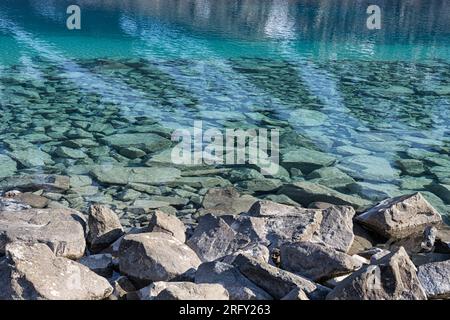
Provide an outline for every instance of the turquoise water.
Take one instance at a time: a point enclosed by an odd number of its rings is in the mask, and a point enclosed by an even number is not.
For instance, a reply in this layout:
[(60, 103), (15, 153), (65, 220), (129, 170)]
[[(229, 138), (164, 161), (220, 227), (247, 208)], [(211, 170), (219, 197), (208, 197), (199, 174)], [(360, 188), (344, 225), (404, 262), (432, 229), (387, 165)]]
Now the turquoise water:
[[(0, 151), (4, 156), (0, 178), (14, 174), (51, 173), (92, 176), (93, 182), (71, 191), (75, 196), (61, 198), (65, 204), (81, 208), (90, 201), (104, 201), (125, 210), (135, 199), (121, 200), (116, 194), (133, 188), (119, 183), (107, 183), (91, 173), (93, 165), (152, 167), (151, 159), (162, 150), (141, 148), (136, 154), (127, 153), (106, 139), (115, 134), (156, 133), (168, 139), (173, 128), (192, 128), (194, 120), (202, 120), (205, 127), (224, 128), (279, 128), (283, 176), (271, 177), (283, 184), (298, 180), (308, 180), (372, 201), (421, 190), (444, 215), (450, 213), (450, 113), (450, 8), (445, 0), (412, 1), (392, 0), (351, 1), (287, 0), (211, 0), (159, 1), (147, 0), (97, 1), (3, 0), (0, 4), (0, 134), (1, 140)], [(378, 4), (382, 11), (382, 30), (368, 30), (366, 8), (371, 4)], [(67, 30), (66, 7), (78, 3), (82, 13), (81, 30)], [(319, 173), (311, 174), (328, 155), (334, 158), (329, 179), (318, 179)], [(312, 166), (291, 154), (301, 148), (320, 152)], [(156, 192), (168, 196), (179, 196), (184, 182)], [(261, 197), (276, 192), (276, 188), (262, 191), (244, 187), (242, 191)], [(181, 211), (195, 214), (198, 204), (190, 198)], [(154, 194), (143, 191), (136, 199), (151, 199)], [(130, 135), (130, 146), (137, 144)], [(237, 180), (237, 186), (247, 185)]]

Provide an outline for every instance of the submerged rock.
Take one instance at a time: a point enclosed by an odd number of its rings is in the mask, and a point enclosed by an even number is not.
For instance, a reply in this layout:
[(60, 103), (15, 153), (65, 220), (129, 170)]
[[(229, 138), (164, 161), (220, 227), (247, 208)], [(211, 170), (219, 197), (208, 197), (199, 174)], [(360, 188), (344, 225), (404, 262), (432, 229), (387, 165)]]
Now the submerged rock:
[(179, 169), (167, 167), (132, 167), (110, 166), (96, 166), (91, 170), (91, 174), (100, 182), (106, 184), (113, 184), (124, 185), (134, 183), (140, 183), (144, 184), (157, 185), (176, 181), (180, 177), (181, 173)]
[(289, 168), (294, 167), (299, 169), (303, 172), (308, 173), (312, 171), (322, 167), (326, 167), (332, 165), (336, 160), (336, 158), (326, 153), (301, 147), (294, 150), (291, 150), (283, 154), (282, 155), (282, 164)]
[(309, 182), (299, 182), (301, 181), (290, 184), (284, 185), (278, 193), (287, 195), (288, 197), (306, 207), (313, 202), (324, 202), (337, 205), (348, 205), (353, 207), (358, 210), (369, 206), (371, 202), (354, 196), (344, 194), (322, 185)]
[(63, 192), (69, 189), (70, 185), (70, 180), (68, 176), (54, 175), (18, 175), (10, 177), (0, 180), (0, 189), (4, 191), (14, 190), (27, 191), (32, 191), (43, 190), (51, 192)]
[(63, 257), (56, 257), (47, 245), (39, 243), (29, 244), (18, 242), (14, 242), (6, 246), (6, 259), (0, 262), (0, 299), (11, 300), (100, 300), (106, 298), (111, 294), (113, 290), (107, 280), (99, 276), (81, 264)]
[(124, 147), (133, 147), (150, 152), (155, 152), (160, 151), (167, 148), (171, 146), (171, 141), (167, 139), (156, 134), (150, 133), (120, 133), (116, 134), (102, 138), (100, 141), (111, 146), (119, 150)]
[(10, 156), (17, 161), (23, 166), (28, 168), (31, 167), (36, 167), (41, 166), (50, 165), (54, 164), (54, 162), (49, 154), (42, 151), (37, 148), (32, 147), (32, 148), (21, 150), (15, 150), (9, 153)]
[(393, 168), (387, 160), (383, 158), (370, 155), (357, 155), (344, 158), (340, 160), (337, 167), (354, 178), (365, 180), (383, 181), (384, 180), (393, 180), (399, 178), (399, 171)]
[(425, 199), (420, 193), (413, 194), (385, 200), (375, 206), (364, 213), (356, 217), (356, 221), (373, 230), (385, 237), (390, 238), (402, 238), (416, 232), (422, 232), (427, 226), (438, 225), (442, 222), (441, 216)]
[(16, 162), (9, 157), (3, 154), (0, 154), (0, 179), (14, 175), (17, 169), (17, 166)]

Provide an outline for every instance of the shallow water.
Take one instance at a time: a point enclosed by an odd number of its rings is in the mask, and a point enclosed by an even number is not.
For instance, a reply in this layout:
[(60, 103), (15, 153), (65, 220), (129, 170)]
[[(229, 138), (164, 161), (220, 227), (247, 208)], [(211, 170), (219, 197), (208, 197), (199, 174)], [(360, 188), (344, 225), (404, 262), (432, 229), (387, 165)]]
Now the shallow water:
[[(173, 205), (183, 213), (195, 215), (200, 202), (191, 193), (204, 193), (205, 187), (229, 184), (229, 173), (183, 171), (183, 176), (222, 177), (226, 180), (212, 180), (200, 186), (182, 179), (170, 183), (156, 173), (148, 177), (160, 190), (142, 191), (92, 174), (92, 168), (153, 167), (155, 162), (153, 157), (170, 146), (165, 142), (137, 143), (140, 134), (155, 133), (168, 139), (173, 128), (192, 128), (194, 121), (202, 120), (205, 128), (276, 128), (280, 130), (281, 164), (285, 170), (275, 177), (283, 183), (306, 179), (372, 201), (420, 190), (444, 214), (450, 214), (450, 113), (450, 8), (445, 0), (411, 1), (396, 0), (376, 1), (200, 0), (78, 1), (82, 11), (82, 29), (70, 31), (66, 27), (66, 9), (73, 1), (39, 0), (3, 0), (0, 4), (0, 154), (0, 178), (15, 174), (40, 173), (91, 176), (94, 180), (72, 185), (69, 195), (57, 200), (73, 207), (82, 208), (91, 201), (106, 202), (124, 210), (123, 219), (132, 214), (126, 210), (136, 199), (154, 199), (158, 196), (185, 197), (188, 203)], [(378, 4), (382, 9), (382, 30), (366, 29), (366, 9), (369, 4)], [(276, 192), (276, 188), (255, 189), (238, 180), (233, 182), (244, 191), (260, 197)], [(305, 165), (294, 153), (302, 148), (315, 151), (316, 165)], [(324, 173), (327, 179), (311, 172), (331, 156), (330, 166), (339, 170)], [(129, 150), (110, 138), (123, 133), (139, 150)], [(133, 189), (133, 196), (122, 196)], [(169, 161), (163, 165), (174, 167)]]

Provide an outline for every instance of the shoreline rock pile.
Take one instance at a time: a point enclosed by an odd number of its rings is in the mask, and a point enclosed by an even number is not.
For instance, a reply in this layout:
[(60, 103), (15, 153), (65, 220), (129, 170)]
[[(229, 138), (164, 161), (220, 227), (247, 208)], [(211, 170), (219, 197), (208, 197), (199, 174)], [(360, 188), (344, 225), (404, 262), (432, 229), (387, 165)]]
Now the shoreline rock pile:
[[(88, 218), (76, 210), (61, 208), (33, 208), (23, 200), (31, 201), (33, 197), (19, 192), (8, 192), (0, 201), (0, 299), (80, 299), (97, 300), (101, 299), (178, 300), (192, 299), (207, 300), (358, 300), (387, 299), (417, 300), (450, 298), (450, 228), (443, 224), (439, 212), (419, 193), (387, 199), (359, 214), (346, 201), (340, 205), (322, 203), (321, 208), (307, 208), (256, 199), (246, 212), (236, 214), (218, 213), (217, 208), (232, 208), (229, 201), (230, 191), (225, 189), (220, 204), (211, 207), (213, 214), (205, 212), (194, 226), (185, 224), (175, 216), (156, 210), (145, 227), (124, 230), (116, 213), (105, 205), (91, 204)], [(43, 183), (41, 187), (54, 188), (62, 182), (54, 180)]]

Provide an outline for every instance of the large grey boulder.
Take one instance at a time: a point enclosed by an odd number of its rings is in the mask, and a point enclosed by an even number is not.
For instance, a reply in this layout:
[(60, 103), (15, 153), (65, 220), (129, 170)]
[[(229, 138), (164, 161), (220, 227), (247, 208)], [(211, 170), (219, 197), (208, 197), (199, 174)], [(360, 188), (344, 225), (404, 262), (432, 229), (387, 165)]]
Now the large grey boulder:
[[(304, 240), (318, 242), (341, 251), (346, 252), (350, 249), (354, 239), (353, 228), (353, 218), (355, 214), (355, 210), (349, 206), (335, 206), (331, 205), (324, 209), (307, 209), (296, 206), (285, 205), (265, 200), (254, 203), (247, 215), (255, 217), (265, 217), (268, 221), (283, 222), (284, 219), (287, 222), (293, 220), (293, 226), (308, 225), (305, 221), (301, 222), (302, 220), (312, 218), (311, 222), (316, 220), (317, 224), (313, 222), (309, 225), (314, 234), (310, 237), (306, 231), (302, 237)], [(274, 240), (272, 235), (268, 240)], [(298, 236), (295, 240), (301, 240)], [(280, 232), (274, 234), (282, 235)]]
[(419, 266), (418, 271), (418, 276), (421, 283), (429, 299), (446, 299), (450, 298), (450, 260), (440, 262), (430, 263)]
[(325, 209), (307, 209), (296, 206), (291, 206), (264, 200), (255, 203), (249, 210), (248, 215), (255, 217), (264, 217), (269, 220), (282, 221), (285, 219), (293, 218), (297, 220), (296, 226), (302, 219), (321, 216), (321, 219), (315, 219), (318, 223), (314, 229), (314, 236), (310, 239), (306, 239), (325, 244), (340, 251), (347, 252), (351, 246), (354, 238), (353, 229), (353, 218), (355, 214), (355, 210), (349, 206), (330, 206)]
[(199, 221), (199, 223), (192, 236), (186, 243), (201, 257), (202, 261), (212, 261), (227, 255), (232, 254), (253, 244), (263, 244), (274, 248), (288, 241), (306, 241), (310, 240), (319, 228), (322, 218), (322, 214), (320, 210), (304, 210), (301, 214), (295, 213), (296, 214), (274, 216), (228, 215), (217, 217), (210, 215), (203, 216)]
[(177, 239), (166, 233), (156, 232), (151, 233), (129, 234), (124, 237), (121, 242), (119, 252), (119, 261), (120, 271), (136, 281), (145, 284), (156, 281), (168, 281), (173, 279), (192, 269), (195, 269), (202, 263), (195, 252)]
[(280, 250), (281, 268), (303, 276), (314, 281), (323, 281), (338, 276), (350, 273), (361, 267), (361, 262), (342, 252), (337, 251), (332, 248), (320, 244), (309, 242), (296, 242), (282, 245)]
[(215, 261), (213, 262), (207, 262), (200, 265), (195, 275), (195, 283), (217, 283), (223, 285), (227, 290), (231, 300), (270, 300), (273, 298), (266, 292), (260, 288), (240, 273), (238, 269), (230, 264)]
[(88, 220), (89, 230), (88, 237), (88, 241), (90, 244), (91, 250), (96, 251), (100, 250), (105, 248), (122, 236), (124, 232), (122, 226), (118, 217), (112, 210), (107, 207), (103, 205), (93, 204), (90, 208), (90, 212)]
[(280, 269), (258, 260), (244, 255), (239, 255), (233, 263), (244, 276), (271, 295), (274, 299), (280, 299), (284, 297), (293, 290), (298, 288), (304, 291), (310, 299), (324, 299), (330, 290), (305, 278), (287, 271)]
[(352, 245), (355, 237), (353, 229), (353, 218), (356, 212), (351, 206), (332, 206), (322, 211), (322, 215), (323, 217), (318, 230), (312, 240), (316, 242), (322, 243), (330, 247), (343, 252), (348, 252)]
[(387, 238), (402, 238), (415, 233), (422, 232), (426, 227), (441, 224), (442, 219), (438, 211), (432, 207), (424, 197), (419, 193), (408, 195), (385, 200), (381, 202), (364, 213), (356, 217), (356, 221), (370, 229)]
[(416, 268), (403, 248), (401, 248), (396, 251), (386, 255), (377, 260), (374, 258), (372, 264), (361, 268), (339, 283), (327, 297), (330, 300), (426, 300), (427, 297), (416, 273)]
[(16, 242), (6, 245), (6, 258), (0, 264), (0, 299), (11, 300), (98, 300), (106, 298), (112, 293), (112, 288), (106, 279), (99, 276), (81, 264), (63, 257), (56, 257), (47, 245), (38, 243), (30, 244), (19, 242)]
[(198, 284), (190, 282), (168, 282), (158, 281), (140, 290), (138, 294), (141, 300), (229, 300), (229, 296), (227, 291), (221, 284)]
[(212, 261), (231, 254), (248, 245), (253, 242), (258, 242), (262, 239), (255, 233), (253, 239), (245, 235), (240, 235), (228, 224), (220, 217), (218, 217), (208, 214), (200, 218), (199, 223), (194, 232), (194, 233), (187, 242), (187, 245), (195, 251), (202, 261)]
[(83, 256), (86, 248), (85, 233), (85, 222), (82, 217), (81, 213), (70, 209), (31, 209), (15, 211), (0, 211), (0, 252), (4, 252), (7, 243), (15, 241), (21, 241), (29, 243), (43, 243), (49, 246), (52, 251), (58, 256), (66, 257), (72, 259), (77, 259)]
[(264, 244), (258, 243), (253, 243), (255, 244), (250, 244), (247, 246), (243, 247), (231, 254), (223, 257), (218, 260), (218, 261), (223, 262), (228, 264), (232, 264), (232, 263), (238, 255), (242, 254), (250, 256), (254, 258), (263, 262), (269, 262), (270, 256), (270, 250)]
[(186, 239), (186, 228), (184, 224), (175, 216), (166, 214), (158, 210), (152, 215), (148, 228), (150, 232), (163, 232), (167, 233), (171, 235), (180, 241), (184, 243)]

